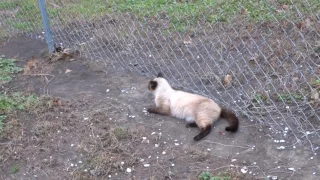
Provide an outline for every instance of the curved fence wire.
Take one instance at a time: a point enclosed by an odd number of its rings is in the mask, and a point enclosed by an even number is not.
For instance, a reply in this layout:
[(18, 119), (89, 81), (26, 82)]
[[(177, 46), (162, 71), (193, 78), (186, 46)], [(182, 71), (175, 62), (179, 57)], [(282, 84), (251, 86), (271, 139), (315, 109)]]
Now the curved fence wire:
[[(129, 70), (137, 72), (149, 77), (155, 76), (159, 71), (163, 72), (174, 86), (181, 87), (189, 91), (196, 92), (207, 96), (226, 106), (230, 106), (240, 116), (246, 121), (253, 121), (260, 125), (266, 125), (276, 134), (292, 139), (296, 142), (308, 142), (312, 151), (319, 145), (320, 121), (319, 105), (320, 77), (320, 2), (316, 0), (261, 0), (257, 1), (235, 0), (132, 0), (47, 0), (46, 4), (54, 39), (56, 45), (80, 50), (82, 55), (94, 61), (98, 61), (107, 65), (121, 66)], [(0, 30), (1, 36), (10, 36), (19, 33), (24, 33), (44, 40), (44, 35), (41, 16), (37, 0), (7, 0), (0, 2)]]

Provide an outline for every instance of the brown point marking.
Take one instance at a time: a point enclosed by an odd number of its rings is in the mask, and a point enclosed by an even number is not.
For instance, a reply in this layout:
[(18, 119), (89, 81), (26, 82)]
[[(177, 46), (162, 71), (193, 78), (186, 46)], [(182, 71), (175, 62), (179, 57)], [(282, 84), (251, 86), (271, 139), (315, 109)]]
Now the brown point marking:
[(164, 76), (165, 75), (161, 72), (159, 72), (157, 76), (159, 79), (159, 77), (163, 78)]
[(220, 117), (226, 119), (229, 123), (231, 125), (225, 128), (226, 131), (236, 132), (238, 128), (239, 124), (239, 120), (238, 119), (234, 113), (225, 108), (221, 108), (221, 112)]
[(150, 107), (152, 108), (148, 108), (147, 111), (150, 113), (158, 114), (163, 115), (165, 115), (169, 116), (170, 114), (171, 113), (167, 110), (163, 108), (159, 107)]
[(187, 123), (186, 126), (187, 128), (194, 127), (198, 127), (198, 125), (194, 122), (190, 123)]
[(201, 132), (197, 135), (193, 137), (195, 138), (192, 138), (196, 141), (199, 141), (200, 140), (206, 136), (211, 132), (211, 125), (207, 125), (205, 128), (201, 128)]
[(155, 81), (151, 80), (148, 84), (148, 88), (150, 91), (154, 91), (157, 87), (158, 85), (157, 81)]

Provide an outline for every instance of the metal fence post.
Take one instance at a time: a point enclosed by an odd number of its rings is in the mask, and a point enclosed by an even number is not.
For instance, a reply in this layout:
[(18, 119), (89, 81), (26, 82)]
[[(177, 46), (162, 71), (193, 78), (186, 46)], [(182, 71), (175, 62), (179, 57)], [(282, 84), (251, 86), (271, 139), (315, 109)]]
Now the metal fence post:
[(42, 17), (44, 28), (46, 36), (46, 41), (48, 45), (49, 51), (51, 54), (54, 50), (54, 43), (52, 35), (52, 31), (51, 30), (48, 16), (46, 6), (45, 0), (38, 0), (38, 2), (40, 9)]

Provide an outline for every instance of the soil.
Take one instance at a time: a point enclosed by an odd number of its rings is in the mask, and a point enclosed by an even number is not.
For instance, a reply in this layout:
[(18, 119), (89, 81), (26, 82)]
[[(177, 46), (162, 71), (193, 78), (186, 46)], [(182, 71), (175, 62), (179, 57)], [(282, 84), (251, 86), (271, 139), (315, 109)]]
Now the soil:
[[(34, 56), (40, 61), (40, 65), (34, 74), (27, 76), (20, 74), (9, 84), (1, 89), (7, 91), (35, 92), (40, 96), (41, 102), (33, 110), (13, 112), (6, 120), (5, 125), (6, 132), (0, 140), (0, 179), (155, 179), (196, 179), (201, 172), (208, 171), (216, 175), (220, 173), (227, 173), (234, 179), (263, 179), (267, 178), (280, 179), (316, 179), (320, 173), (320, 149), (314, 146), (315, 152), (310, 152), (310, 148), (302, 144), (280, 139), (272, 130), (256, 122), (244, 118), (240, 119), (240, 129), (234, 134), (223, 131), (227, 123), (222, 120), (215, 124), (212, 133), (200, 142), (194, 142), (193, 138), (199, 131), (195, 128), (186, 128), (184, 122), (174, 118), (145, 113), (145, 109), (153, 104), (153, 98), (147, 88), (148, 78), (138, 73), (130, 72), (115, 65), (103, 66), (97, 61), (91, 61), (82, 57), (75, 57), (71, 60), (62, 60), (50, 63), (44, 58), (47, 50), (44, 42), (23, 36), (18, 36), (0, 42), (0, 54), (12, 58), (18, 59), (18, 64), (24, 66), (27, 60)], [(293, 136), (289, 130), (286, 136)], [(66, 73), (67, 68), (72, 71)]]

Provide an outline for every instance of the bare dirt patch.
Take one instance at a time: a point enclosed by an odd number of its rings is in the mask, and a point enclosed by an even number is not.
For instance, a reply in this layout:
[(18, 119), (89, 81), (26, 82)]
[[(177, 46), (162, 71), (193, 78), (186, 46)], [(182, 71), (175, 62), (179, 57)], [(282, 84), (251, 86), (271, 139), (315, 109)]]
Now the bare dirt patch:
[[(54, 78), (49, 82), (40, 80), (47, 76), (27, 76), (21, 75), (2, 90), (9, 91), (27, 91), (36, 92), (40, 97), (40, 103), (31, 110), (14, 112), (5, 120), (5, 133), (1, 136), (0, 145), (0, 169), (1, 179), (127, 179), (198, 179), (202, 172), (209, 172), (217, 176), (221, 173), (227, 173), (226, 177), (233, 179), (259, 179), (263, 178), (292, 179), (315, 179), (320, 172), (319, 161), (319, 151), (317, 147), (316, 154), (309, 152), (308, 148), (299, 143), (292, 144), (276, 137), (271, 130), (245, 119), (241, 121), (240, 131), (232, 135), (224, 131), (226, 122), (222, 121), (218, 122), (211, 134), (202, 141), (196, 143), (191, 138), (197, 133), (197, 129), (186, 129), (183, 121), (168, 117), (147, 114), (144, 109), (153, 104), (153, 99), (147, 88), (148, 79), (137, 74), (128, 72), (116, 67), (108, 67), (102, 70), (98, 68), (97, 62), (91, 62), (85, 59), (76, 57), (74, 61), (57, 61), (53, 63), (42, 63), (42, 70), (49, 66), (52, 68), (41, 74), (49, 74)], [(33, 56), (42, 58), (45, 51), (45, 44), (36, 40), (23, 37), (16, 37), (4, 42), (0, 49), (0, 53), (10, 57), (16, 57), (23, 66)], [(288, 136), (292, 136), (291, 132), (287, 132)], [(66, 73), (67, 68), (72, 71)]]

